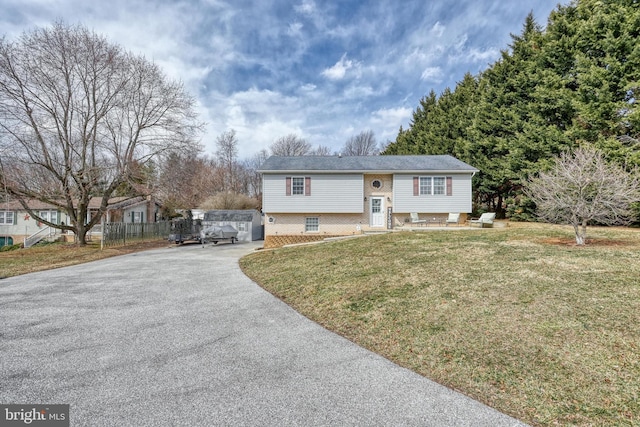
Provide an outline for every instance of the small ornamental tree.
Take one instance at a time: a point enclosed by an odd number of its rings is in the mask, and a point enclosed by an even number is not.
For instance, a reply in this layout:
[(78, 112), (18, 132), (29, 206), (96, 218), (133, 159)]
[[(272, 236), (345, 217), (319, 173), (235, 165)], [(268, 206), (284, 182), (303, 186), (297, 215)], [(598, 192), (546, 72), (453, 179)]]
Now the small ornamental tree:
[(556, 159), (551, 169), (529, 179), (526, 194), (537, 204), (537, 213), (540, 218), (553, 223), (569, 224), (574, 227), (577, 245), (585, 245), (586, 231), (588, 223), (596, 223), (608, 225), (627, 225), (633, 216), (632, 204), (640, 199), (640, 182), (637, 176), (626, 171), (620, 166), (606, 161), (601, 152), (593, 148), (578, 148), (572, 153), (566, 152)]

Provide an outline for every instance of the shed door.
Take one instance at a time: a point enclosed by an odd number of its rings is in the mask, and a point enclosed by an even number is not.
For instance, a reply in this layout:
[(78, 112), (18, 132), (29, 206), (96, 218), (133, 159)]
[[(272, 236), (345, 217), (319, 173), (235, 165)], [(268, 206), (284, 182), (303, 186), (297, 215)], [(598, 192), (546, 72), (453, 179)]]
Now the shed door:
[(371, 197), (370, 210), (370, 223), (371, 227), (385, 227), (384, 202), (384, 197)]

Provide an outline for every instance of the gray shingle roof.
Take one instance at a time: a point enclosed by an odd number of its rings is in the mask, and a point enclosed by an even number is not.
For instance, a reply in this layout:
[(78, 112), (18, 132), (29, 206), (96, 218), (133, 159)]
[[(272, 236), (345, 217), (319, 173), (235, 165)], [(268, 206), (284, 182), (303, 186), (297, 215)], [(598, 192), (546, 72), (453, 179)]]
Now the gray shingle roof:
[(415, 172), (422, 171), (455, 172), (477, 172), (477, 169), (449, 155), (386, 155), (382, 156), (309, 156), (286, 157), (270, 156), (258, 170), (263, 173), (290, 172)]

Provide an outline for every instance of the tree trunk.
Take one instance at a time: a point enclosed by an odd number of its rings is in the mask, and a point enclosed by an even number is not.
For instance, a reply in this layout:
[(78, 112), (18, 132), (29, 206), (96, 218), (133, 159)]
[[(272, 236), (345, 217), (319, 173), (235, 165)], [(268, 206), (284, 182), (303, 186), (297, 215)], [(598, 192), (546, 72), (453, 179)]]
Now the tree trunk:
[(76, 231), (76, 235), (77, 243), (81, 246), (83, 246), (87, 244), (86, 237), (87, 231), (88, 231), (84, 220), (79, 220), (77, 223)]
[(574, 223), (573, 225), (575, 233), (576, 239), (576, 244), (579, 245), (585, 245), (586, 241), (586, 236), (587, 222), (583, 220), (582, 224)]

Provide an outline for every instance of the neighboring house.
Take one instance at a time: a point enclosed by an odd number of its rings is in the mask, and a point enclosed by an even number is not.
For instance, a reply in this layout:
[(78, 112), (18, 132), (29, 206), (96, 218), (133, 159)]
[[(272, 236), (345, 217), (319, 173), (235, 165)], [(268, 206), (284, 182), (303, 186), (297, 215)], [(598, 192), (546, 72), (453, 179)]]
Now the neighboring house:
[(285, 243), (314, 240), (330, 236), (341, 236), (392, 229), (408, 222), (411, 213), (418, 213), (421, 218), (444, 220), (451, 211), (461, 213), (461, 222), (472, 209), (472, 178), (477, 169), (449, 155), (417, 155), (413, 156), (329, 156), (269, 157), (260, 168), (263, 178), (263, 210), (265, 217), (265, 247), (278, 246)]
[(249, 242), (263, 239), (262, 215), (256, 210), (211, 210), (204, 213), (203, 220), (203, 226), (218, 225), (232, 225), (238, 232), (238, 241), (244, 241)]
[[(46, 237), (68, 236), (73, 240), (73, 234), (64, 234), (58, 229), (50, 228), (36, 220), (27, 212), (17, 200), (12, 200), (0, 203), (0, 245), (23, 243), (26, 238), (37, 234)], [(149, 198), (141, 197), (131, 198), (119, 197), (111, 199), (105, 218), (106, 222), (156, 222), (159, 208), (158, 203), (154, 202)], [(70, 224), (71, 222), (67, 213), (56, 206), (32, 199), (27, 204), (44, 219), (55, 224)], [(92, 198), (89, 204), (88, 218), (100, 208), (101, 198)]]
[[(51, 228), (36, 220), (26, 211), (18, 201), (14, 200), (4, 202), (0, 203), (0, 245), (7, 245), (23, 243), (25, 238), (39, 233), (43, 237), (53, 237), (62, 235), (61, 230)], [(40, 217), (55, 224), (69, 223), (68, 215), (57, 207), (40, 201), (33, 200), (28, 203), (32, 210), (37, 212)]]
[(161, 205), (150, 196), (140, 196), (132, 198), (115, 198), (110, 200), (106, 213), (106, 223), (118, 222), (133, 223), (153, 223), (158, 221)]

